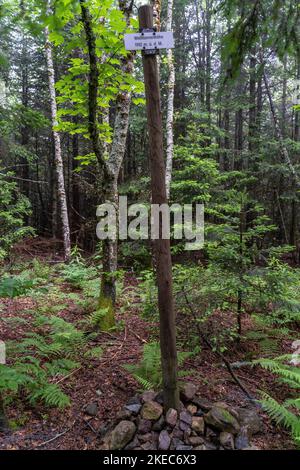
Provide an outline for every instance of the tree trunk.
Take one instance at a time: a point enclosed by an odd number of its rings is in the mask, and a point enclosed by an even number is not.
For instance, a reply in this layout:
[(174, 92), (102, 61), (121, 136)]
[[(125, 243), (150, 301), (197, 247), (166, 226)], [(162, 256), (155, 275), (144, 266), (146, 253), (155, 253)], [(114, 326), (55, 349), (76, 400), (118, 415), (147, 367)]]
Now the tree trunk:
[[(177, 365), (176, 332), (173, 297), (172, 290), (172, 266), (169, 239), (163, 239), (161, 233), (158, 239), (153, 240), (154, 249), (156, 256), (156, 272), (158, 291), (158, 301), (160, 320), (160, 342), (164, 397), (164, 406), (166, 410), (170, 408), (179, 409), (179, 398), (177, 378)], [(143, 56), (143, 63), (147, 108), (147, 118), (149, 133), (151, 180), (152, 204), (167, 204), (167, 199), (165, 181), (165, 168), (163, 156), (163, 137), (159, 80), (156, 55), (144, 55)], [(140, 27), (145, 28), (151, 28), (153, 23), (153, 15), (152, 8), (148, 6), (144, 6), (139, 9), (139, 15)]]
[[(54, 142), (55, 164), (57, 180), (57, 191), (60, 208), (60, 215), (62, 224), (62, 228), (64, 245), (64, 256), (66, 261), (69, 260), (71, 251), (69, 222), (68, 217), (68, 212), (65, 188), (63, 162), (62, 157), (60, 135), (55, 129), (57, 122), (57, 110), (55, 84), (54, 69), (52, 54), (52, 48), (49, 39), (49, 30), (47, 26), (45, 29), (45, 36), (46, 40), (45, 45), (45, 49), (47, 64), (47, 68), (49, 84), (49, 89), (51, 108), (51, 113), (52, 129)], [(51, 13), (50, 8), (50, 2), (48, 2), (47, 10), (49, 15)]]
[(206, 28), (206, 74), (206, 110), (208, 114), (208, 118), (210, 122), (211, 116), (211, 60), (211, 0), (206, 0), (205, 22)]
[(249, 116), (248, 139), (248, 147), (250, 154), (255, 150), (256, 124), (256, 58), (255, 56), (256, 52), (254, 48), (251, 55), (250, 62), (250, 69), (249, 92)]
[[(173, 133), (174, 115), (174, 98), (175, 76), (175, 70), (173, 58), (173, 54), (172, 49), (168, 49), (167, 54), (168, 70), (169, 74), (168, 81), (167, 108), (166, 131), (166, 187), (167, 197), (169, 200), (170, 194), (170, 187), (172, 176), (173, 157), (174, 151), (174, 137)], [(166, 30), (171, 32), (172, 28), (173, 6), (173, 0), (168, 0), (167, 11), (167, 17)]]
[[(99, 74), (96, 51), (96, 43), (89, 12), (85, 5), (84, 0), (80, 0), (82, 16), (86, 36), (89, 55), (90, 66), (89, 81), (89, 132), (95, 154), (98, 162), (98, 166), (103, 176), (103, 184), (98, 190), (98, 195), (104, 202), (113, 204), (118, 210), (118, 189), (117, 185), (120, 169), (125, 153), (129, 119), (129, 115), (131, 100), (131, 93), (125, 90), (120, 92), (117, 99), (113, 138), (108, 160), (105, 159), (105, 152), (100, 142), (98, 128), (98, 111), (97, 107), (98, 87), (98, 80)], [(103, 317), (99, 325), (101, 329), (107, 329), (114, 325), (114, 306), (116, 298), (115, 275), (117, 268), (117, 241), (111, 240), (104, 240), (102, 245), (103, 249), (103, 271), (101, 281), (101, 288), (98, 306), (99, 310), (105, 308), (107, 312)], [(125, 17), (128, 26), (132, 12), (132, 2), (128, 2), (123, 0), (119, 0), (119, 7)], [(133, 53), (128, 53), (126, 57), (122, 60), (122, 71), (127, 74), (132, 74), (133, 70)]]

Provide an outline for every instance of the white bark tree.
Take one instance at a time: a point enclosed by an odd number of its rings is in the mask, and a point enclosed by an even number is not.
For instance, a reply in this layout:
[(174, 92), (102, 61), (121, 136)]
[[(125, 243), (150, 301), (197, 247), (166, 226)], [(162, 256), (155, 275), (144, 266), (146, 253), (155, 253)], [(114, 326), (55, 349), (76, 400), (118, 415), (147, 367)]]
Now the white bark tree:
[[(64, 172), (63, 161), (62, 156), (60, 135), (58, 131), (54, 130), (57, 124), (57, 108), (55, 84), (55, 77), (51, 43), (49, 39), (49, 29), (46, 25), (45, 30), (45, 51), (47, 66), (51, 112), (52, 131), (54, 143), (54, 152), (55, 168), (57, 180), (57, 190), (60, 214), (62, 224), (62, 228), (64, 247), (64, 256), (66, 261), (68, 261), (71, 253), (70, 232), (68, 213), (66, 193), (65, 191)], [(47, 13), (51, 15), (51, 7), (50, 0), (47, 1)]]
[[(174, 115), (174, 98), (175, 76), (175, 70), (172, 49), (168, 49), (167, 54), (168, 74), (169, 72), (168, 79), (167, 106), (166, 131), (166, 173), (165, 180), (166, 178), (166, 183), (167, 199), (170, 195), (170, 187), (172, 176), (173, 157), (174, 151), (174, 139), (173, 135)], [(173, 7), (173, 0), (168, 0), (167, 8), (167, 12), (166, 31), (172, 31)]]

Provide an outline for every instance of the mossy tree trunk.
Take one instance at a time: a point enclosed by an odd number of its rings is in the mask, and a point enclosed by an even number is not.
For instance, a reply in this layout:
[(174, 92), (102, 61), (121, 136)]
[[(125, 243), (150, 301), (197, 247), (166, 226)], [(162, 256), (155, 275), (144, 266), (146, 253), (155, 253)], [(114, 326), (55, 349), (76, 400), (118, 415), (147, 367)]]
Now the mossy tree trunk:
[[(84, 26), (88, 50), (90, 67), (89, 74), (89, 99), (88, 103), (89, 113), (89, 132), (95, 154), (97, 159), (99, 172), (102, 177), (102, 185), (99, 192), (99, 202), (103, 202), (113, 204), (118, 214), (118, 178), (125, 152), (127, 135), (129, 122), (129, 115), (131, 100), (131, 92), (127, 90), (121, 90), (117, 96), (113, 138), (110, 151), (103, 151), (103, 147), (100, 141), (98, 126), (98, 112), (97, 101), (99, 90), (99, 72), (97, 55), (96, 50), (96, 40), (92, 25), (90, 13), (85, 4), (85, 0), (80, 0), (82, 21)], [(114, 325), (114, 306), (116, 298), (116, 284), (115, 275), (117, 268), (117, 249), (118, 245), (117, 240), (110, 240), (108, 239), (103, 241), (103, 260), (102, 258), (103, 266), (101, 282), (101, 290), (98, 305), (98, 309), (105, 309), (106, 311), (101, 320), (100, 328), (105, 330)], [(119, 0), (119, 7), (124, 15), (127, 25), (129, 26), (132, 11), (133, 1)], [(124, 74), (132, 74), (133, 70), (133, 54), (129, 53), (122, 60), (121, 67)], [(108, 159), (105, 157), (109, 154)]]

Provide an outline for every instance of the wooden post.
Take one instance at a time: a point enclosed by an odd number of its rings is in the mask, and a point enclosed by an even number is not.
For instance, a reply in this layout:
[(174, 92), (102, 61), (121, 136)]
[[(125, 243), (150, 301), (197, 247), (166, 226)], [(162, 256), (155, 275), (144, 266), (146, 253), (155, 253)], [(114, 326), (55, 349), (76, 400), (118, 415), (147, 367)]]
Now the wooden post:
[[(179, 409), (179, 397), (177, 379), (177, 366), (176, 333), (172, 287), (172, 266), (170, 248), (170, 240), (162, 239), (160, 229), (160, 239), (153, 240), (155, 259), (156, 257), (156, 271), (158, 290), (158, 299), (160, 319), (160, 340), (164, 398), (164, 404), (165, 410), (172, 408)], [(146, 93), (147, 116), (149, 135), (151, 180), (152, 204), (166, 204), (167, 202), (165, 179), (165, 167), (163, 153), (163, 131), (161, 111), (161, 105), (157, 56), (143, 53), (143, 62), (145, 89)], [(141, 29), (153, 28), (153, 7), (145, 5), (139, 8), (139, 25)]]

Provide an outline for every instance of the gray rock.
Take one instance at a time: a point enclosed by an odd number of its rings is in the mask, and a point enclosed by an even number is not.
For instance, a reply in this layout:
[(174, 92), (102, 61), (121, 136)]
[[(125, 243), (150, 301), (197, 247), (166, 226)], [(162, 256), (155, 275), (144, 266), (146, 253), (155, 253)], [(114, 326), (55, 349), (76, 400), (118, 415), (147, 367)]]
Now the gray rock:
[(163, 412), (163, 410), (162, 406), (158, 403), (154, 401), (150, 400), (145, 402), (142, 408), (141, 413), (142, 418), (145, 419), (153, 421), (157, 421), (159, 419)]
[(112, 450), (116, 450), (123, 449), (132, 439), (135, 433), (136, 429), (136, 427), (134, 423), (130, 421), (121, 421), (115, 428), (112, 432), (111, 437), (110, 449)]
[(214, 406), (208, 413), (204, 415), (204, 419), (206, 424), (214, 429), (216, 429), (219, 431), (226, 431), (236, 435), (240, 429), (240, 426), (236, 418), (226, 409), (222, 407), (218, 406)]
[(151, 431), (152, 423), (150, 420), (141, 419), (138, 424), (138, 433), (141, 434), (145, 434), (150, 432)]
[(244, 426), (244, 427), (241, 428), (235, 440), (235, 446), (237, 450), (240, 450), (251, 447), (250, 446), (249, 437), (249, 433), (248, 428)]
[(156, 392), (152, 390), (148, 390), (142, 393), (141, 399), (142, 403), (145, 403), (150, 401), (154, 401), (156, 396), (157, 396), (157, 392)]
[(170, 450), (174, 450), (179, 446), (185, 445), (185, 443), (180, 439), (176, 438), (172, 438), (170, 448)]
[(169, 433), (165, 430), (164, 430), (159, 433), (158, 449), (161, 450), (168, 450), (170, 446), (171, 440)]
[(233, 407), (224, 402), (220, 402), (222, 401), (214, 403), (214, 406), (222, 408), (226, 410), (233, 416), (238, 420), (239, 420), (239, 415), (237, 410)]
[(157, 450), (157, 445), (156, 447), (155, 443), (151, 442), (147, 442), (143, 444), (142, 444), (141, 448), (144, 450)]
[(164, 395), (162, 391), (160, 392), (156, 395), (155, 400), (156, 401), (160, 404), (163, 405), (164, 401)]
[(180, 429), (179, 428), (177, 424), (176, 426), (173, 430), (172, 433), (172, 437), (174, 438), (183, 439), (184, 435), (184, 432)]
[(254, 409), (239, 408), (238, 411), (237, 409), (238, 413), (239, 420), (241, 427), (247, 427), (249, 435), (253, 435), (263, 431), (263, 423), (261, 418), (258, 414)]
[(139, 435), (139, 440), (143, 443), (147, 442), (147, 441), (151, 442), (152, 440), (152, 434), (150, 433), (145, 433), (147, 434)]
[(131, 412), (128, 410), (124, 408), (117, 413), (116, 418), (116, 422), (118, 422), (124, 420), (130, 420), (131, 416)]
[(188, 428), (185, 432), (184, 430), (184, 441), (185, 441), (190, 437), (192, 432), (191, 429), (192, 428)]
[(205, 442), (205, 444), (204, 444), (206, 448), (205, 450), (217, 450), (218, 446), (217, 448), (217, 445), (216, 445), (211, 442)]
[(132, 414), (137, 415), (141, 409), (142, 405), (140, 404), (127, 404), (125, 407), (125, 409), (131, 412)]
[(185, 432), (186, 431), (189, 429), (190, 425), (183, 421), (180, 421), (179, 424), (179, 428), (180, 430)]
[(232, 434), (225, 431), (224, 431), (222, 432), (221, 432), (219, 437), (220, 441), (220, 443), (224, 448), (225, 449), (230, 449), (230, 450), (234, 449), (234, 438)]
[(179, 416), (180, 417), (180, 421), (182, 421), (188, 424), (189, 425), (191, 425), (192, 421), (192, 415), (188, 412), (185, 410), (181, 412)]
[(195, 415), (197, 412), (197, 406), (193, 404), (189, 404), (187, 407), (187, 411), (192, 415)]
[(193, 448), (192, 446), (186, 445), (178, 445), (175, 450), (192, 450)]
[(250, 451), (255, 450), (262, 450), (258, 447), (253, 445), (251, 446), (246, 448), (240, 449), (242, 450), (252, 450)]
[(197, 388), (193, 383), (189, 382), (186, 383), (182, 385), (180, 393), (181, 398), (185, 401), (192, 401), (192, 400), (195, 396), (197, 389)]
[(94, 403), (91, 403), (86, 406), (84, 412), (85, 410), (85, 413), (91, 416), (96, 416), (98, 412), (98, 405), (95, 401)]
[(186, 443), (192, 445), (193, 447), (201, 445), (204, 443), (204, 439), (202, 437), (198, 436), (191, 436), (187, 439)]
[(139, 405), (141, 404), (141, 400), (139, 396), (137, 396), (137, 395), (129, 399), (127, 403), (125, 404), (128, 405), (134, 405), (139, 404)]
[(176, 410), (172, 408), (171, 408), (167, 411), (166, 416), (166, 423), (172, 427), (174, 427), (176, 424), (178, 418), (178, 414)]
[(204, 419), (203, 417), (193, 416), (191, 426), (193, 430), (200, 434), (203, 434), (204, 432)]
[(140, 444), (139, 440), (136, 435), (133, 440), (127, 444), (124, 448), (124, 450), (132, 450), (139, 446)]
[(155, 431), (161, 431), (163, 428), (165, 423), (165, 419), (163, 415), (159, 418), (159, 420), (154, 423), (152, 427), (152, 430)]
[(199, 408), (205, 412), (208, 412), (213, 407), (213, 403), (208, 400), (204, 398), (199, 398), (195, 397), (194, 399), (193, 397), (192, 403), (193, 403)]

